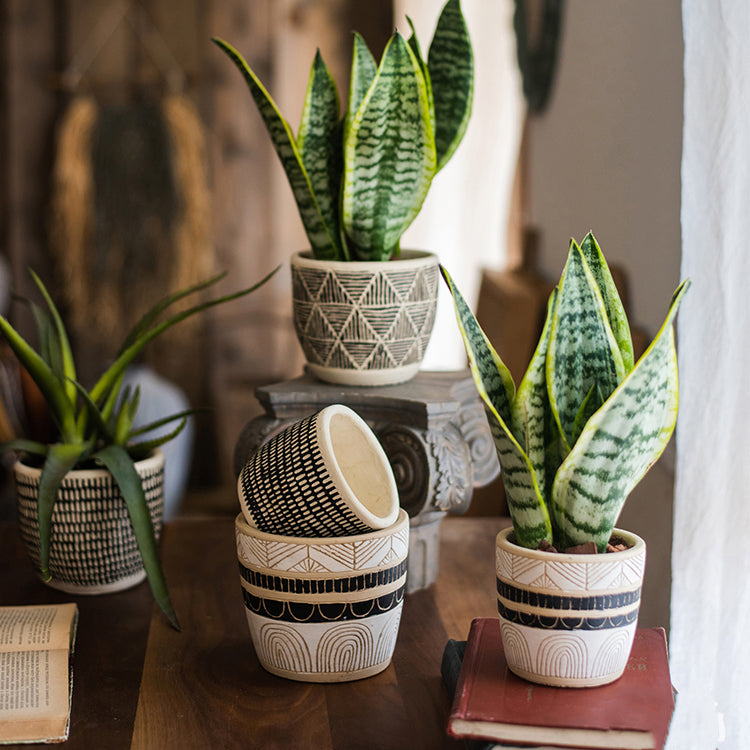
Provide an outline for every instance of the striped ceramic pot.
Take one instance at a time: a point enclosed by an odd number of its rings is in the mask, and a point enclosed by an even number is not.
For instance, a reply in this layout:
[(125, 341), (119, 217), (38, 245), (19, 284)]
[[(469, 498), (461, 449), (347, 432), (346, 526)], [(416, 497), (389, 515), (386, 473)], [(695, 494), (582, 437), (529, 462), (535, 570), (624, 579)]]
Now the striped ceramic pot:
[(302, 538), (268, 534), (248, 525), (240, 513), (235, 520), (236, 542), (243, 599), (252, 641), (260, 663), (268, 672), (290, 679), (309, 682), (340, 682), (360, 679), (379, 673), (389, 665), (395, 646), (404, 598), (407, 566), (409, 522), (407, 513), (401, 509), (397, 522), (389, 528), (349, 537)]
[(626, 550), (602, 554), (573, 554), (553, 553), (519, 547), (513, 540), (511, 528), (498, 533), (496, 545), (496, 563), (498, 608), (503, 645), (509, 668), (520, 677), (541, 684), (568, 687), (588, 687), (610, 683), (621, 676), (626, 666), (636, 629), (646, 554), (645, 542), (634, 534), (616, 529), (614, 534), (630, 546)]
[(381, 386), (408, 381), (418, 372), (431, 334), (435, 318), (438, 290), (438, 259), (433, 253), (403, 249), (397, 259), (379, 262), (349, 262), (316, 260), (309, 252), (297, 253), (291, 260), (294, 325), (311, 373), (325, 382), (359, 386)]
[[(63, 481), (53, 508), (51, 523), (50, 556), (51, 580), (44, 582), (51, 587), (72, 594), (103, 594), (123, 590), (139, 584), (146, 575), (125, 503), (111, 474), (106, 469), (82, 469), (68, 472)], [(27, 553), (37, 574), (41, 577), (40, 564), (37, 496), (41, 470), (18, 461), (14, 466), (19, 527)], [(164, 454), (156, 450), (151, 456), (134, 464), (141, 478), (157, 540), (161, 531), (163, 511)]]

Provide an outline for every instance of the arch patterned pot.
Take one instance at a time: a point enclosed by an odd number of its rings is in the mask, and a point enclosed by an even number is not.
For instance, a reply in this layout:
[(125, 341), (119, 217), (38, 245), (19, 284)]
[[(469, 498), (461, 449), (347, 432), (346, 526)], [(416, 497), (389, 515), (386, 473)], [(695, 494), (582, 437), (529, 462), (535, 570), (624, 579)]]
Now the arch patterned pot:
[(398, 258), (384, 262), (328, 261), (314, 259), (310, 251), (295, 254), (291, 261), (294, 326), (311, 373), (323, 381), (344, 385), (379, 386), (408, 381), (418, 372), (431, 334), (435, 318), (438, 290), (438, 259), (433, 253), (403, 249)]
[[(53, 580), (45, 582), (48, 586), (72, 594), (102, 594), (123, 590), (139, 584), (146, 575), (125, 502), (111, 474), (105, 469), (81, 469), (68, 472), (59, 491), (52, 513), (50, 549), (50, 572)], [(37, 575), (41, 576), (40, 567), (37, 493), (42, 470), (17, 461), (14, 466), (19, 526), (24, 545)], [(157, 540), (161, 531), (164, 500), (164, 454), (156, 450), (152, 455), (134, 464), (141, 478)]]
[(397, 523), (387, 528), (348, 537), (294, 537), (273, 535), (249, 526), (240, 513), (235, 520), (236, 540), (243, 599), (252, 640), (260, 663), (268, 672), (294, 680), (312, 682), (343, 682), (368, 677), (388, 668), (395, 647), (405, 592), (409, 529), (408, 515), (401, 509)]
[(527, 549), (514, 544), (511, 528), (499, 532), (496, 543), (496, 562), (498, 609), (503, 645), (509, 668), (520, 677), (541, 684), (569, 687), (588, 687), (610, 683), (621, 676), (626, 666), (636, 629), (646, 554), (646, 543), (635, 534), (620, 530), (613, 532), (630, 546), (627, 550), (603, 554), (566, 554)]

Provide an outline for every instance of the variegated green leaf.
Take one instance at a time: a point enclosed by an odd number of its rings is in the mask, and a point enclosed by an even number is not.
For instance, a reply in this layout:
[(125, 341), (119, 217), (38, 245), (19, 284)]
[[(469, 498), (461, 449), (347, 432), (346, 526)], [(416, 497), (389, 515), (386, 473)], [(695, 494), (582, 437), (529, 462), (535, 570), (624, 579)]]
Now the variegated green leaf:
[[(325, 224), (333, 230), (339, 225), (338, 211), (339, 205), (339, 194), (342, 171), (342, 132), (339, 117), (339, 99), (335, 83), (318, 50), (311, 69), (300, 125), (297, 136), (297, 147)], [(337, 246), (338, 257), (343, 258), (343, 249)], [(340, 239), (338, 233), (333, 232), (336, 240)]]
[(435, 114), (435, 139), (437, 154), (437, 170), (441, 169), (454, 153), (465, 133), (471, 113), (473, 94), (474, 62), (471, 43), (459, 0), (449, 0), (444, 7), (438, 22), (428, 54), (428, 67), (431, 80)]
[(344, 143), (351, 128), (351, 124), (358, 109), (366, 95), (375, 77), (377, 70), (377, 64), (361, 35), (357, 31), (354, 34), (352, 62), (347, 110), (345, 114)]
[(420, 63), (420, 68), (424, 77), (427, 90), (427, 95), (430, 108), (430, 121), (434, 133), (435, 130), (435, 114), (434, 103), (431, 80), (428, 66), (424, 60), (419, 42), (414, 25), (411, 18), (407, 15), (407, 21), (411, 30), (411, 34), (408, 40), (408, 43), (416, 59)]
[(174, 628), (180, 630), (179, 624), (171, 602), (159, 556), (156, 538), (147, 502), (141, 480), (130, 457), (122, 446), (109, 445), (92, 456), (102, 463), (111, 473), (126, 504), (137, 543), (144, 565), (149, 583), (156, 601)]
[(634, 355), (630, 329), (626, 314), (612, 275), (601, 250), (593, 234), (589, 232), (581, 243), (581, 250), (587, 262), (601, 293), (610, 326), (620, 349), (624, 367), (626, 373), (630, 372), (634, 365)]
[(558, 470), (552, 493), (552, 511), (562, 536), (562, 545), (572, 545), (593, 539), (603, 552), (626, 497), (662, 453), (674, 430), (678, 404), (678, 379), (673, 324), (680, 303), (689, 285), (687, 280), (676, 291), (665, 322), (653, 342), (631, 372), (597, 412), (591, 417), (577, 442)]
[(532, 464), (508, 426), (511, 421), (511, 409), (515, 388), (509, 371), (491, 345), (447, 271), (441, 267), (441, 272), (453, 297), (459, 327), (466, 349), (472, 374), (478, 391), (485, 405), (485, 409), (500, 463), (507, 500), (518, 542), (523, 546), (536, 548), (542, 540), (552, 541), (552, 531), (550, 518), (542, 496)]
[(569, 255), (558, 287), (559, 291), (555, 313), (552, 323), (547, 361), (547, 384), (550, 403), (561, 434), (565, 440), (567, 452), (577, 439), (576, 422), (580, 407), (593, 387), (598, 387), (605, 398), (611, 394), (625, 375), (621, 354), (610, 327), (601, 293), (578, 244), (571, 240)]
[(344, 147), (344, 175), (342, 219), (347, 236), (352, 240), (358, 260), (388, 260), (400, 237), (419, 212), (435, 172), (435, 149), (426, 84), (418, 61), (401, 35), (396, 33), (388, 42), (376, 75), (353, 119)]
[(292, 189), (304, 227), (314, 253), (317, 257), (325, 259), (341, 259), (338, 249), (339, 237), (337, 227), (327, 225), (299, 153), (294, 136), (289, 125), (281, 114), (276, 104), (261, 82), (238, 51), (221, 39), (212, 39), (228, 56), (243, 75), (255, 103), (263, 119)]
[[(546, 375), (546, 362), (551, 326), (557, 299), (557, 288), (549, 297), (545, 322), (539, 342), (513, 400), (511, 408), (511, 424), (513, 433), (526, 454), (535, 474), (540, 493), (547, 500), (554, 474), (560, 461), (549, 461), (551, 452), (559, 453), (557, 446), (558, 438), (547, 392)], [(552, 471), (552, 476), (548, 477), (548, 470)]]

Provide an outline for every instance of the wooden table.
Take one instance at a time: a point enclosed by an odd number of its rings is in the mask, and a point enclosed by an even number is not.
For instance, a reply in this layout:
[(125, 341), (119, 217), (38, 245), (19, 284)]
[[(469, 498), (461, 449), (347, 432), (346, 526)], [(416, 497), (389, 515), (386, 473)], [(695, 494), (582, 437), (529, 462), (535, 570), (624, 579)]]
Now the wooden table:
[(48, 589), (34, 578), (13, 524), (0, 524), (0, 605), (76, 601), (81, 609), (74, 664), (74, 683), (70, 737), (64, 748), (149, 749), (261, 748), (374, 749), (462, 748), (463, 744), (447, 739), (444, 729), (451, 701), (439, 675), (442, 650), (448, 638), (466, 638), (471, 620), (478, 616), (496, 616), (494, 577), (494, 536), (509, 521), (498, 518), (448, 518), (442, 523), (439, 581), (428, 589), (407, 595), (392, 665), (379, 675), (356, 682), (322, 685), (299, 683), (272, 676), (261, 668), (253, 650), (241, 601), (232, 519), (181, 520), (166, 525), (161, 554), (171, 594), (183, 631), (173, 631), (153, 603), (147, 583), (121, 594), (93, 597), (73, 597)]

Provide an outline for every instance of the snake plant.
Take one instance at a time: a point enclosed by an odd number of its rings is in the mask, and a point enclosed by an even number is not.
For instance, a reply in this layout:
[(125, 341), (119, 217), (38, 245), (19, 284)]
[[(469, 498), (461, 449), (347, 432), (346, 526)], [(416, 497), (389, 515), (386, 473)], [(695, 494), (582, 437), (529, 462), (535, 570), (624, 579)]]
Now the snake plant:
[(627, 318), (603, 254), (591, 232), (579, 246), (573, 239), (562, 277), (550, 296), (541, 337), (517, 391), (510, 372), (496, 353), (447, 271), (441, 270), (451, 292), (475, 384), (483, 400), (498, 456), (517, 543), (533, 549), (547, 542), (559, 550), (594, 541), (599, 551), (604, 551), (627, 496), (662, 453), (674, 430), (678, 404), (678, 379), (673, 323), (690, 280), (686, 280), (676, 289), (662, 328), (636, 364)]
[[(87, 465), (103, 466), (111, 473), (126, 504), (140, 553), (155, 600), (175, 628), (179, 626), (168, 592), (158, 553), (156, 540), (144, 491), (134, 463), (179, 434), (193, 410), (178, 413), (137, 429), (133, 428), (140, 392), (121, 388), (126, 369), (152, 340), (177, 323), (208, 308), (248, 294), (263, 284), (272, 274), (248, 289), (200, 303), (160, 321), (167, 309), (184, 298), (217, 283), (224, 274), (168, 296), (154, 306), (136, 325), (128, 335), (115, 359), (89, 391), (78, 382), (72, 349), (62, 318), (42, 281), (32, 270), (32, 276), (45, 302), (45, 308), (31, 302), (39, 340), (38, 350), (29, 345), (6, 319), (0, 315), (0, 330), (22, 365), (37, 385), (46, 403), (57, 432), (55, 443), (45, 444), (26, 438), (17, 438), (0, 444), (0, 451), (12, 451), (39, 457), (42, 467), (38, 492), (38, 515), (40, 542), (40, 565), (42, 577), (49, 581), (50, 538), (53, 508), (61, 484), (68, 471)], [(146, 437), (150, 431), (173, 422), (179, 423), (168, 433), (152, 440)]]
[(425, 62), (414, 29), (407, 41), (398, 31), (389, 39), (378, 65), (359, 34), (354, 34), (350, 84), (345, 115), (340, 118), (338, 90), (318, 50), (312, 65), (301, 120), (296, 137), (266, 88), (238, 51), (221, 39), (212, 39), (242, 72), (290, 183), (315, 258), (335, 260), (387, 260), (398, 253), (400, 237), (418, 214), (435, 175), (448, 162), (463, 137), (470, 117), (473, 92), (473, 52), (459, 0), (449, 0), (442, 9)]

